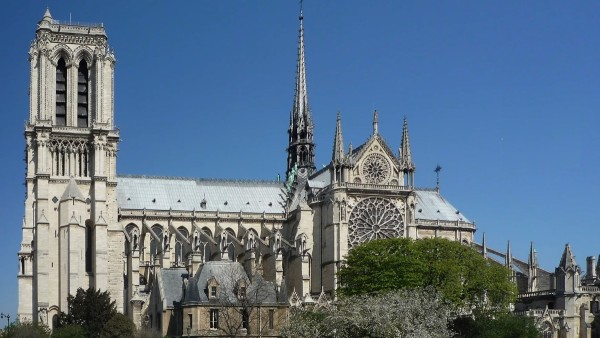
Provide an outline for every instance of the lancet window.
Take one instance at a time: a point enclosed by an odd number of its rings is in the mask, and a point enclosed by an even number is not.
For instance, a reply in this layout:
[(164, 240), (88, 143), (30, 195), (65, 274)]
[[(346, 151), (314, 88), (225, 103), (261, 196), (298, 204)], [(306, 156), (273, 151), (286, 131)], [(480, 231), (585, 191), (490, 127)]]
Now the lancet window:
[(67, 69), (65, 61), (63, 58), (60, 58), (57, 64), (56, 71), (56, 99), (55, 124), (61, 126), (66, 126), (67, 99)]
[(88, 114), (89, 110), (88, 93), (89, 89), (88, 68), (87, 62), (85, 60), (81, 60), (79, 64), (78, 70), (77, 109), (77, 127), (88, 127)]

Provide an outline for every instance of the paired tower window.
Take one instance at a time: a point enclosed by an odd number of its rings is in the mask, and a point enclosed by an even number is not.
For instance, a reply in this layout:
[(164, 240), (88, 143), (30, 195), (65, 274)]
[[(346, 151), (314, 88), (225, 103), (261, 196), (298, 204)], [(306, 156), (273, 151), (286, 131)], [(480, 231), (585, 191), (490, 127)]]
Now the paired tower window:
[(60, 58), (57, 65), (56, 70), (56, 119), (55, 124), (61, 126), (66, 126), (67, 97), (67, 71), (66, 64), (63, 58)]
[[(56, 71), (56, 101), (55, 124), (59, 126), (67, 126), (67, 103), (69, 95), (69, 88), (67, 67), (64, 58), (60, 58), (57, 64)], [(77, 72), (77, 96), (76, 100), (77, 114), (77, 127), (88, 127), (89, 123), (89, 102), (88, 98), (89, 92), (89, 83), (88, 66), (86, 60), (81, 60)]]
[(77, 127), (88, 127), (88, 113), (89, 109), (88, 98), (88, 68), (86, 60), (81, 60), (78, 69), (78, 82), (77, 109)]

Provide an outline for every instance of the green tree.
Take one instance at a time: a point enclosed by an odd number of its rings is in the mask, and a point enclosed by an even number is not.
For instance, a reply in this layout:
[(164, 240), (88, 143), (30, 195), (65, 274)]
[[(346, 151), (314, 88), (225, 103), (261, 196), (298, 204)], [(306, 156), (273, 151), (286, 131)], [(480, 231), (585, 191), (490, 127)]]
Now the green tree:
[(116, 313), (106, 324), (104, 327), (102, 338), (133, 338), (136, 330), (135, 325), (128, 317), (120, 313)]
[(54, 338), (87, 338), (87, 336), (85, 331), (82, 326), (76, 325), (68, 325), (57, 328), (54, 329), (51, 337)]
[(472, 337), (485, 338), (511, 338), (515, 337), (524, 338), (536, 338), (540, 337), (540, 332), (536, 327), (533, 317), (516, 316), (508, 312), (495, 312), (493, 313), (478, 314), (473, 316), (457, 318), (453, 323), (452, 328), (455, 333), (457, 338), (468, 338)]
[(111, 301), (109, 291), (102, 292), (93, 288), (89, 288), (86, 290), (79, 288), (74, 296), (70, 294), (67, 299), (68, 303), (68, 314), (61, 313), (59, 322), (59, 326), (76, 325), (81, 326), (88, 337), (102, 337), (105, 333), (105, 325), (117, 314), (115, 302)]
[(36, 324), (29, 322), (15, 322), (5, 328), (0, 334), (0, 338), (46, 338), (50, 337), (50, 331), (48, 327), (43, 325)]
[(473, 307), (483, 307), (505, 308), (516, 298), (516, 287), (509, 280), (508, 270), (499, 264), (485, 259), (473, 249), (458, 242), (441, 239), (424, 239), (415, 241), (403, 238), (370, 241), (354, 248), (349, 252), (345, 266), (341, 268), (339, 275), (341, 286), (338, 291), (343, 296), (378, 294), (394, 290), (433, 287), (456, 306), (466, 309)]

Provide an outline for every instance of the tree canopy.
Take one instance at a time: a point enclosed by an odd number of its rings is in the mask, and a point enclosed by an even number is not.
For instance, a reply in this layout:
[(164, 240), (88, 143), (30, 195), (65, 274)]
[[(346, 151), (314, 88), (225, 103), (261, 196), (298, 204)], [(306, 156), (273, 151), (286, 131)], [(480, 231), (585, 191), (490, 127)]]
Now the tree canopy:
[(133, 337), (135, 330), (135, 326), (131, 320), (124, 315), (117, 312), (115, 302), (111, 300), (109, 292), (97, 290), (93, 288), (89, 288), (86, 290), (79, 288), (75, 295), (68, 295), (68, 314), (61, 313), (57, 334), (67, 337)]
[(373, 295), (395, 290), (432, 287), (441, 293), (445, 299), (459, 307), (483, 305), (504, 308), (516, 298), (516, 287), (509, 279), (509, 270), (495, 262), (485, 259), (482, 255), (471, 248), (458, 242), (438, 238), (415, 240), (400, 238), (369, 241), (352, 249), (347, 256), (346, 264), (339, 270), (340, 287), (338, 291), (342, 297), (358, 295)]
[(319, 338), (323, 337), (340, 338), (363, 337), (428, 337), (435, 338), (452, 337), (453, 334), (448, 325), (453, 318), (450, 304), (444, 300), (434, 289), (420, 289), (392, 291), (376, 295), (358, 295), (346, 297), (340, 300), (333, 306), (327, 309), (293, 309), (288, 324), (284, 328), (282, 333), (284, 337)]

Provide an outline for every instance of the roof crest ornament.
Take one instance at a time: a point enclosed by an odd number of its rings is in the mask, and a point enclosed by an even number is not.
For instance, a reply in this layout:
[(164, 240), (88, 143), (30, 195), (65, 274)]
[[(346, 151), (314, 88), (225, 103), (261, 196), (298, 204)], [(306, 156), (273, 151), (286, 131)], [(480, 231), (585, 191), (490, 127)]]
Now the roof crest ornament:
[(378, 134), (378, 114), (377, 110), (374, 110), (373, 121), (373, 135)]

